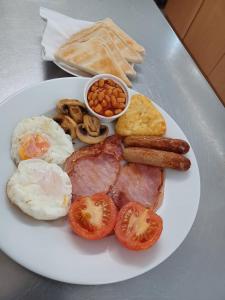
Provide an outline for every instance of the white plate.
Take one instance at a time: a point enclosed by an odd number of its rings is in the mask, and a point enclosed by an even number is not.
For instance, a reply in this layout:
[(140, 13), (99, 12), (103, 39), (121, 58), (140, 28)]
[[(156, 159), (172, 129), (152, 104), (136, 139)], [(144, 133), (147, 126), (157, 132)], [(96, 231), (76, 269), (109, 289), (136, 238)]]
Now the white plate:
[[(36, 221), (25, 215), (9, 203), (5, 191), (6, 182), (15, 170), (15, 166), (10, 157), (10, 137), (17, 123), (23, 118), (48, 113), (54, 109), (57, 100), (61, 98), (77, 98), (82, 100), (83, 94), (83, 87), (88, 79), (82, 78), (60, 78), (39, 83), (21, 91), (9, 98), (0, 105), (0, 118), (2, 126), (0, 145), (1, 152), (0, 159), (1, 172), (0, 181), (0, 248), (11, 258), (23, 266), (39, 274), (53, 279), (70, 283), (85, 284), (103, 284), (116, 282), (131, 278), (150, 270), (158, 265), (173, 253), (186, 237), (194, 221), (198, 207), (200, 195), (200, 180), (198, 166), (192, 148), (187, 156), (191, 159), (192, 165), (188, 172), (167, 171), (166, 178), (164, 203), (157, 213), (163, 218), (164, 226), (162, 236), (155, 246), (145, 252), (133, 252), (121, 247), (113, 235), (100, 241), (86, 241), (72, 234), (66, 219), (50, 222), (44, 222)], [(157, 106), (164, 116), (168, 127), (167, 135), (187, 140), (183, 132), (176, 123), (164, 110)]]

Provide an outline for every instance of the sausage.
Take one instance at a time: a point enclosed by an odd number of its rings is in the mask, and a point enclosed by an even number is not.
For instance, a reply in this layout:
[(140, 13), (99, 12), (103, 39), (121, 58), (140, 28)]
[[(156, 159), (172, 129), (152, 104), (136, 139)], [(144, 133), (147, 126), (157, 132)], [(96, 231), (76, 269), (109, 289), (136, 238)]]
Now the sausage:
[(176, 153), (164, 151), (150, 149), (146, 148), (132, 147), (128, 147), (123, 149), (123, 155), (124, 159), (130, 162), (140, 163), (163, 168), (170, 168), (182, 171), (188, 170), (190, 168), (191, 164), (190, 160), (182, 155)]
[(148, 148), (155, 149), (183, 154), (187, 153), (188, 152), (190, 148), (189, 144), (185, 141), (180, 139), (175, 139), (162, 137), (150, 136), (129, 136), (124, 139), (124, 143), (125, 147), (130, 146), (144, 147)]

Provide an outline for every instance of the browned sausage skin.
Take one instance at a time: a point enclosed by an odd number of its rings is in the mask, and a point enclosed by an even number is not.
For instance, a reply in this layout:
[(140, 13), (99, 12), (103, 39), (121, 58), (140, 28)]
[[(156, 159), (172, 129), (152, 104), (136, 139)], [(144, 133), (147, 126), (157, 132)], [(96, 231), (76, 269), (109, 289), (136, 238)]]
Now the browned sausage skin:
[(150, 136), (129, 136), (124, 139), (124, 143), (125, 147), (133, 146), (140, 147), (150, 148), (153, 149), (166, 151), (173, 152), (181, 154), (184, 154), (188, 152), (190, 148), (189, 144), (185, 141), (180, 139), (175, 139), (162, 137)]
[(139, 163), (164, 168), (170, 168), (182, 171), (185, 171), (189, 169), (191, 165), (191, 163), (189, 159), (179, 154), (171, 152), (156, 150), (146, 148), (132, 147), (127, 147), (129, 148), (124, 148), (123, 153), (123, 158), (129, 162), (132, 162)]

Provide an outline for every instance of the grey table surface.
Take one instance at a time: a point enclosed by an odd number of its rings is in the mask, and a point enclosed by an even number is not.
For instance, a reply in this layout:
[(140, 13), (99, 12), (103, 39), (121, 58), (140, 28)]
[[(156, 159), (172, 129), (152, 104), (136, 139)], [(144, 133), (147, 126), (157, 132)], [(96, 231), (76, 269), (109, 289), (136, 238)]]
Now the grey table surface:
[[(184, 131), (193, 146), (199, 165), (201, 177), (201, 199), (197, 217), (189, 235), (175, 253), (155, 269), (136, 278), (119, 283), (101, 286), (84, 286), (64, 284), (47, 279), (28, 271), (11, 260), (4, 253), (0, 252), (0, 300), (53, 299), (57, 300), (66, 299), (124, 299), (160, 299), (173, 300), (180, 299), (187, 300), (194, 299), (225, 300), (225, 133), (225, 112), (224, 108), (176, 36), (159, 10), (151, 0), (113, 0), (48, 0), (44, 1), (30, 0), (0, 0), (0, 101), (17, 90), (36, 82), (57, 77), (69, 76), (50, 62), (42, 62), (40, 41), (44, 25), (39, 16), (39, 7), (44, 6), (76, 18), (93, 21), (110, 16), (146, 48), (145, 62), (137, 67), (138, 76), (134, 83), (134, 88), (151, 97), (160, 105), (174, 118)], [(1, 132), (3, 128), (1, 123)]]

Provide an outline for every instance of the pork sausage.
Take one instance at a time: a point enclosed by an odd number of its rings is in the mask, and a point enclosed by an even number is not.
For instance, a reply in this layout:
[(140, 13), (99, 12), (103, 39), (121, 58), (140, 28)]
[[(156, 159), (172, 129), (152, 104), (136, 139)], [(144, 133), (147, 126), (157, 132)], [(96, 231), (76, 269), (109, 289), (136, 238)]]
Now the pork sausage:
[(132, 147), (128, 147), (123, 149), (123, 155), (124, 159), (130, 162), (140, 163), (163, 168), (170, 168), (182, 171), (188, 170), (190, 168), (191, 164), (190, 160), (182, 155), (176, 153), (158, 150), (149, 149), (147, 148)]
[(163, 137), (149, 136), (129, 136), (124, 139), (124, 143), (125, 147), (134, 146), (139, 147), (143, 147), (160, 150), (178, 153), (180, 154), (184, 154), (188, 152), (190, 148), (189, 144), (185, 141), (180, 139), (175, 139)]

